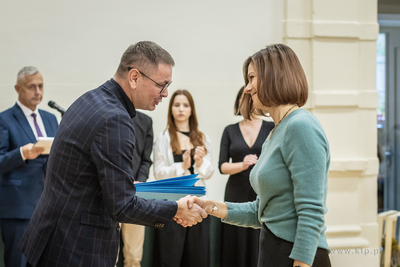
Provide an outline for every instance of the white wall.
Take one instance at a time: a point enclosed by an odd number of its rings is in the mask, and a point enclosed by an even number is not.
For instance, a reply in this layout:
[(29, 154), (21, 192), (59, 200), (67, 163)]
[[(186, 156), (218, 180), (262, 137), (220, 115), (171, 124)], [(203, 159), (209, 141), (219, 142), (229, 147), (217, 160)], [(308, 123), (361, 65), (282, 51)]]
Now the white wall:
[[(232, 115), (233, 104), (237, 91), (243, 83), (242, 72), (242, 64), (246, 58), (269, 43), (281, 42), (282, 36), (283, 2), (271, 0), (223, 1), (180, 1), (176, 0), (164, 1), (96, 1), (92, 0), (80, 1), (75, 0), (65, 1), (44, 0), (32, 1), (18, 1), (2, 0), (0, 4), (0, 96), (0, 112), (14, 105), (17, 95), (13, 89), (17, 73), (23, 66), (32, 65), (37, 67), (44, 77), (45, 89), (44, 99), (40, 108), (57, 113), (46, 106), (49, 100), (55, 101), (61, 106), (66, 108), (83, 93), (98, 86), (113, 76), (123, 52), (130, 45), (141, 40), (155, 41), (171, 53), (176, 63), (170, 93), (178, 89), (187, 88), (194, 96), (200, 128), (211, 137), (213, 144), (215, 174), (207, 184), (210, 197), (222, 200), (227, 176), (220, 175), (217, 169), (220, 137), (225, 126), (240, 119)], [(155, 135), (165, 129), (169, 97), (153, 112), (147, 113), (153, 118)]]

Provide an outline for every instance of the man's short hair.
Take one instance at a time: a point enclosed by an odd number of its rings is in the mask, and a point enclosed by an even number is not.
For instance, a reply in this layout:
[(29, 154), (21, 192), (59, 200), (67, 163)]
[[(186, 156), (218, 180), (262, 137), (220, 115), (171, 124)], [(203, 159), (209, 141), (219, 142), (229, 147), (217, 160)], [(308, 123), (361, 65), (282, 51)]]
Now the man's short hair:
[(17, 83), (26, 76), (28, 76), (33, 75), (38, 73), (39, 71), (36, 67), (30, 66), (25, 66), (18, 72), (17, 79)]
[(142, 71), (156, 71), (158, 67), (158, 64), (162, 63), (173, 66), (176, 64), (170, 54), (164, 49), (155, 43), (150, 41), (142, 41), (130, 46), (129, 46), (122, 56), (116, 75), (122, 78), (128, 71), (128, 67), (137, 68)]

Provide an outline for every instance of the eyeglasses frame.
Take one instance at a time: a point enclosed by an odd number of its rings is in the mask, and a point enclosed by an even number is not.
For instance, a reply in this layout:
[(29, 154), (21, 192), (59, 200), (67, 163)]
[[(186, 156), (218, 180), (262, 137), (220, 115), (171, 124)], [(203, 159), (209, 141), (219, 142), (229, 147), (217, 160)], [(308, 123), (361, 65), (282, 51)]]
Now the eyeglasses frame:
[(147, 78), (153, 82), (158, 86), (161, 88), (160, 93), (161, 94), (165, 89), (169, 87), (172, 82), (172, 81), (166, 84), (167, 85), (162, 85), (158, 83), (145, 74), (143, 72), (136, 68), (130, 67), (128, 67), (128, 71), (132, 70), (133, 69), (139, 70), (138, 71), (139, 73)]

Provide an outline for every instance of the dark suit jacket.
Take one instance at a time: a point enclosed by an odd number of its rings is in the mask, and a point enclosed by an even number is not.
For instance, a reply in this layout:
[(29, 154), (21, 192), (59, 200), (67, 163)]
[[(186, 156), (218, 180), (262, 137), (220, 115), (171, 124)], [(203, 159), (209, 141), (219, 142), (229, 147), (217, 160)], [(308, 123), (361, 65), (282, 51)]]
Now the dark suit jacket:
[(134, 147), (135, 133), (132, 117), (135, 113), (135, 109), (122, 89), (112, 78), (98, 88), (86, 93), (75, 101), (64, 115), (53, 143), (52, 152), (49, 158), (44, 191), (19, 248), (27, 257), (28, 262), (34, 266), (115, 266), (118, 248), (120, 228), (118, 222), (139, 224), (161, 228), (176, 215), (177, 207), (176, 202), (164, 201), (149, 201), (135, 196), (135, 187), (133, 183), (132, 160)]
[[(26, 219), (30, 219), (38, 202), (43, 189), (43, 181), (48, 155), (42, 155), (33, 160), (27, 160), (23, 161), (20, 151), (20, 147), (29, 143), (35, 143), (36, 139), (27, 119), (19, 106), (16, 103), (12, 108), (0, 113), (0, 218)], [(39, 110), (45, 129), (47, 136), (54, 137), (58, 126), (56, 117), (52, 114), (42, 110)]]
[(133, 157), (133, 172), (135, 181), (144, 182), (148, 179), (149, 175), (149, 170), (152, 163), (151, 156), (153, 145), (153, 136), (152, 119), (147, 115), (140, 112), (136, 111), (136, 115), (133, 119), (135, 130), (135, 136), (136, 140), (135, 145), (135, 149)]

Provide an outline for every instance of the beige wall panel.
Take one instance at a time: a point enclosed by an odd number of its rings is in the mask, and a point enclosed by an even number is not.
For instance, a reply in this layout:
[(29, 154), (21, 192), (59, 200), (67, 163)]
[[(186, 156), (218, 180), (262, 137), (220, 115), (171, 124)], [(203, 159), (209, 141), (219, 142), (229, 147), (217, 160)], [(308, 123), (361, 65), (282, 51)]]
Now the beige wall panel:
[(325, 216), (328, 228), (333, 225), (358, 224), (358, 216), (359, 198), (354, 196), (358, 194), (359, 184), (359, 179), (357, 176), (351, 177), (351, 173), (346, 173), (346, 177), (331, 178), (335, 175), (329, 174), (329, 175), (327, 204), (328, 212)]
[[(358, 200), (359, 205), (358, 210), (359, 208), (359, 214), (358, 219), (360, 224), (367, 224), (376, 220), (376, 214), (369, 211), (374, 208), (377, 211), (377, 203), (376, 198), (368, 196), (368, 192), (377, 192), (376, 176), (361, 176), (359, 182), (359, 202)], [(373, 240), (370, 242), (374, 242), (377, 240)], [(372, 244), (377, 245), (376, 242)]]
[(320, 0), (314, 0), (312, 4), (313, 6), (313, 20), (316, 21), (358, 21), (358, 7), (359, 9), (358, 1), (338, 0), (334, 1)]
[(341, 108), (327, 108), (323, 109), (317, 109), (313, 110), (313, 114), (316, 115), (324, 129), (330, 144), (331, 158), (334, 159), (344, 159), (355, 158), (359, 157), (358, 150), (358, 146), (356, 141), (358, 137), (358, 132), (353, 129), (355, 123), (357, 123), (358, 117), (357, 110), (353, 108), (347, 108), (349, 109)]
[(370, 127), (370, 125), (376, 124), (376, 110), (371, 110), (369, 109), (367, 110), (362, 109), (358, 111), (358, 118), (355, 122), (357, 127), (356, 130), (357, 139), (353, 139), (357, 142), (358, 148), (358, 155), (365, 157), (375, 157), (377, 160), (377, 131), (376, 127)]
[[(370, 22), (377, 23), (378, 5), (377, 0), (358, 0), (358, 20), (361, 22)], [(364, 8), (367, 7), (369, 8)]]
[(357, 42), (352, 40), (333, 40), (329, 38), (322, 39), (313, 39), (313, 85), (314, 90), (353, 90), (358, 88), (358, 72), (359, 66), (358, 61), (359, 47)]
[[(376, 54), (370, 51), (376, 51), (376, 41), (363, 41), (359, 43), (359, 60), (358, 58), (359, 66), (359, 71), (358, 75), (359, 79), (358, 84), (358, 89), (361, 91), (369, 90), (377, 94), (376, 89)], [(376, 106), (377, 108), (377, 101)]]
[(299, 21), (304, 20), (311, 20), (312, 18), (312, 4), (313, 0), (287, 0), (289, 1), (285, 1), (284, 12), (285, 12), (284, 17), (288, 20), (295, 20)]

